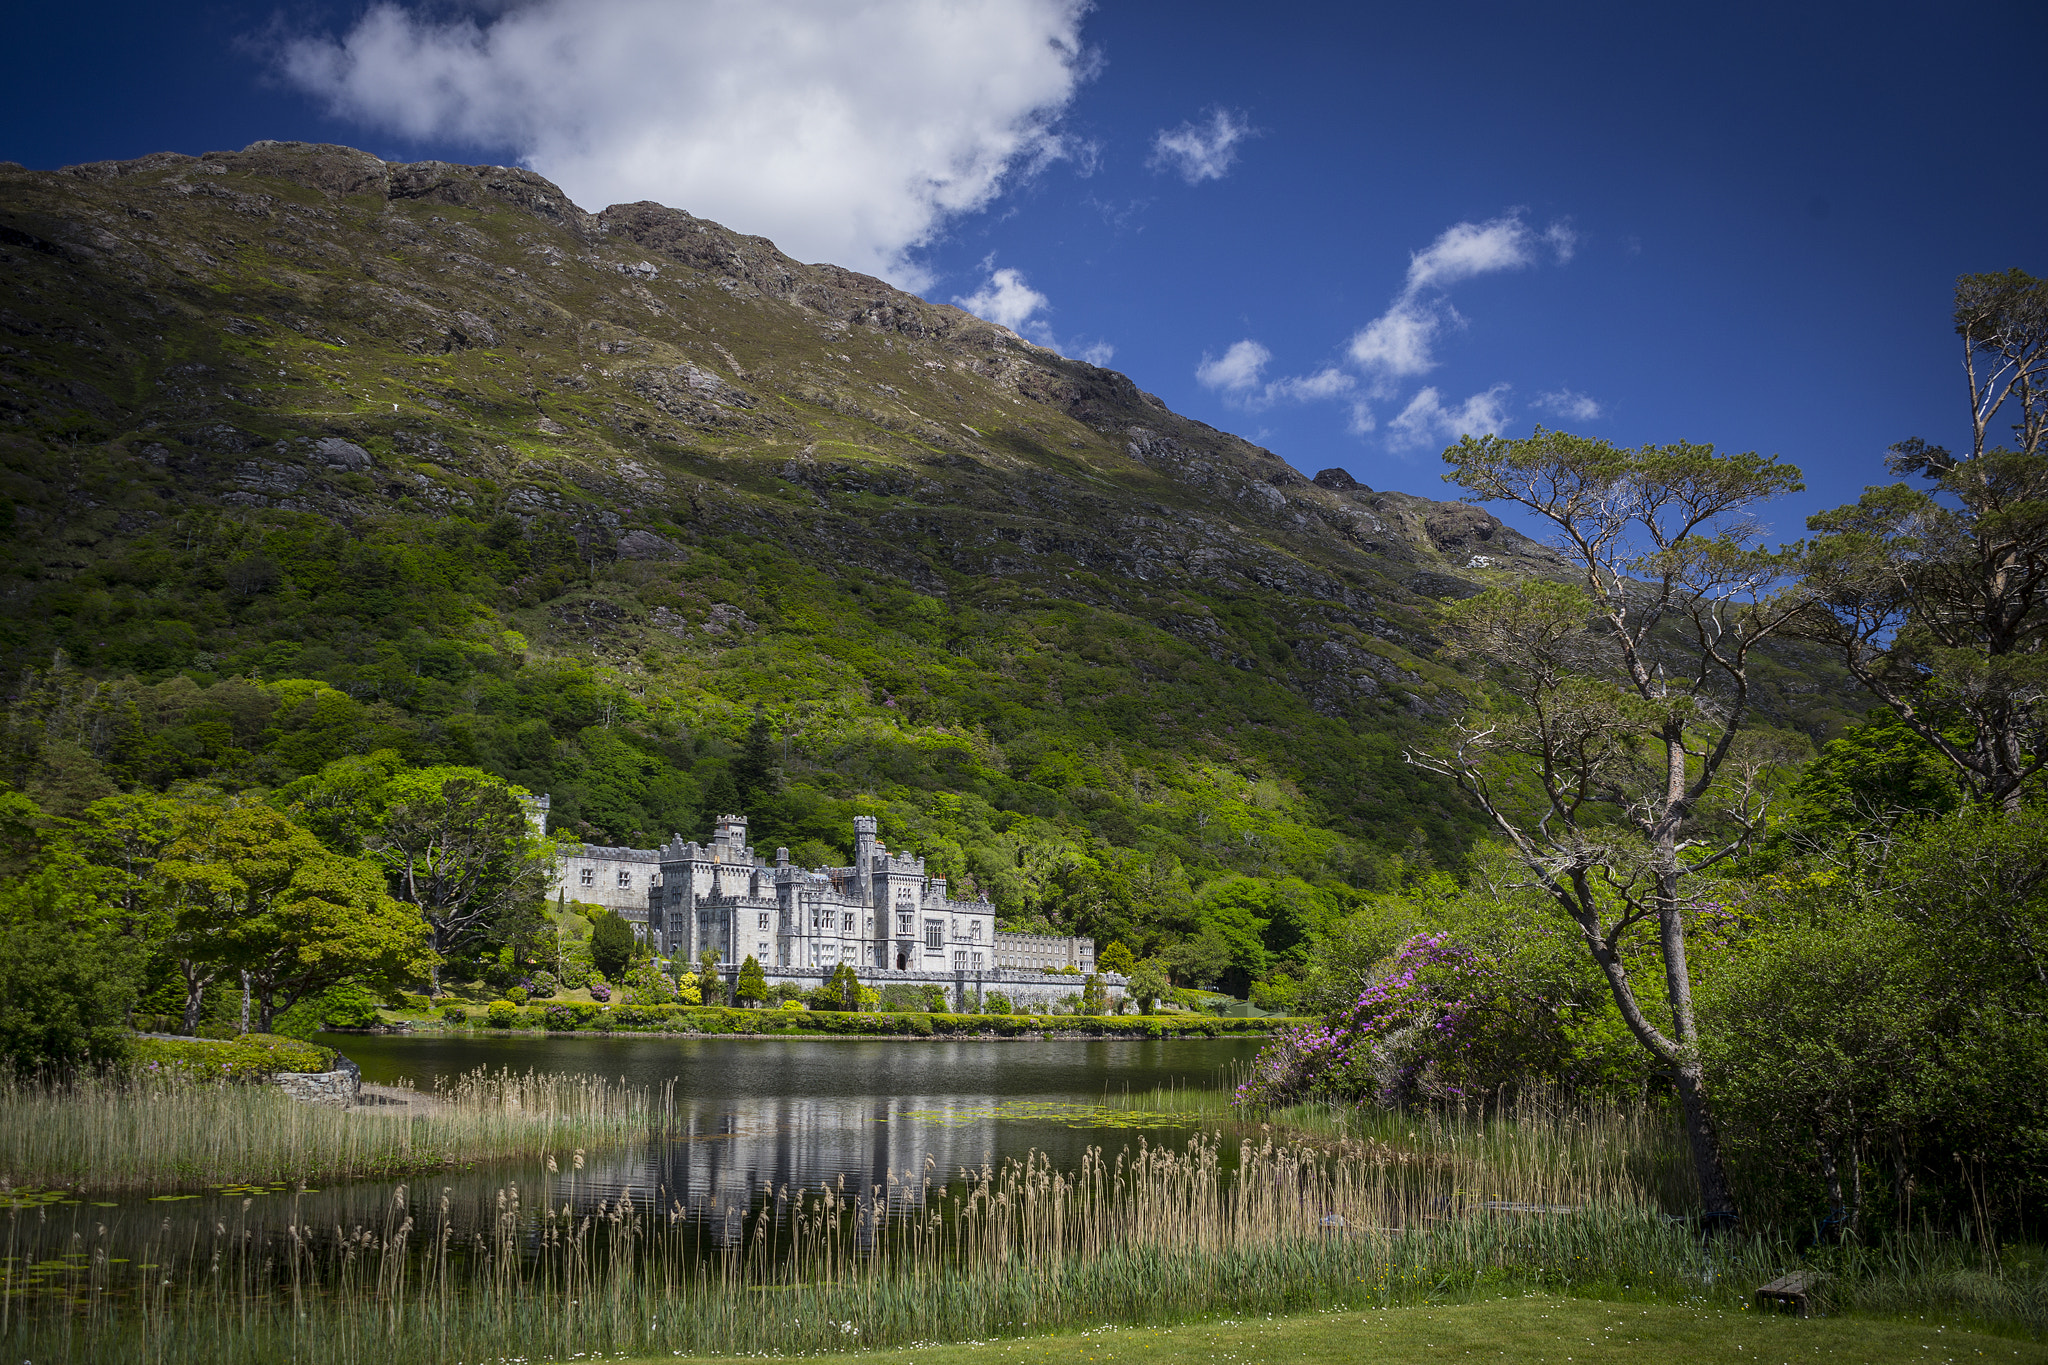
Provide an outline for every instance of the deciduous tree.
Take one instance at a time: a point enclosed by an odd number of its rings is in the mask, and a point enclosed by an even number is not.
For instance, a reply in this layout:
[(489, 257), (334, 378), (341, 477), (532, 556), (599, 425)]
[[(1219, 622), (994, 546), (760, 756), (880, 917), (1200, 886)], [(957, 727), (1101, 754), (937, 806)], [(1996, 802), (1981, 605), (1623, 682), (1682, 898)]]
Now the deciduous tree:
[(755, 956), (749, 954), (742, 963), (739, 971), (734, 994), (738, 1004), (748, 1007), (758, 1007), (768, 999), (768, 988), (764, 971)]
[[(1637, 1041), (1671, 1077), (1678, 1093), (1706, 1211), (1724, 1222), (1737, 1216), (1707, 1090), (1685, 934), (1689, 879), (1737, 853), (1760, 827), (1759, 752), (1748, 736), (1753, 651), (1798, 608), (1783, 596), (1778, 563), (1758, 547), (1753, 508), (1775, 494), (1800, 488), (1798, 470), (1754, 453), (1727, 456), (1691, 443), (1628, 449), (1540, 428), (1531, 439), (1468, 438), (1444, 453), (1453, 479), (1478, 499), (1513, 503), (1553, 525), (1569, 577), (1493, 587), (1442, 611), (1448, 652), (1473, 668), (1476, 702), (1439, 746), (1411, 751), (1409, 760), (1455, 781), (1476, 800), (1516, 851), (1530, 879), (1573, 923)], [(1632, 967), (1657, 971), (1661, 1003), (1644, 999)]]
[(385, 869), (394, 897), (414, 907), (430, 926), (435, 953), (444, 955), (468, 936), (500, 920), (534, 910), (552, 879), (557, 857), (553, 841), (533, 831), (517, 787), (474, 768), (436, 767), (394, 773), (378, 794), (384, 809), (365, 842), (367, 853)]
[(169, 934), (187, 984), (186, 1027), (194, 1029), (205, 986), (229, 971), (247, 972), (263, 1032), (279, 1012), (344, 980), (357, 976), (385, 984), (423, 972), (431, 961), (426, 929), (416, 914), (386, 895), (376, 867), (332, 853), (308, 832), (266, 805), (232, 803), (191, 809), (186, 833), (162, 853), (153, 872), (170, 892), (174, 913)]

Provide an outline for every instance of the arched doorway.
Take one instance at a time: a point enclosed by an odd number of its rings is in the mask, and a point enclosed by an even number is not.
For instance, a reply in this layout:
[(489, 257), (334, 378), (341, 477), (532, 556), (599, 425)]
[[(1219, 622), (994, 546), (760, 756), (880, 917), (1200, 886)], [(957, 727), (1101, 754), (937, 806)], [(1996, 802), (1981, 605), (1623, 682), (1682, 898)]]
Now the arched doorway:
[(907, 954), (903, 952), (899, 951), (896, 957), (896, 970), (907, 970)]

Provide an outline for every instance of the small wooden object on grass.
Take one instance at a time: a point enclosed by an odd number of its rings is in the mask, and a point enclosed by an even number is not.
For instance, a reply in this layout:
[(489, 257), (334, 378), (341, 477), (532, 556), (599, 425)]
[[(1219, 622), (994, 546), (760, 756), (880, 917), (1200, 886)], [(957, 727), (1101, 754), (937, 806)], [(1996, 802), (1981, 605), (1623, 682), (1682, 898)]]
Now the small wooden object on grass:
[(1759, 1311), (1789, 1312), (1801, 1318), (1816, 1316), (1820, 1308), (1821, 1277), (1813, 1272), (1800, 1271), (1790, 1273), (1756, 1290), (1756, 1303)]

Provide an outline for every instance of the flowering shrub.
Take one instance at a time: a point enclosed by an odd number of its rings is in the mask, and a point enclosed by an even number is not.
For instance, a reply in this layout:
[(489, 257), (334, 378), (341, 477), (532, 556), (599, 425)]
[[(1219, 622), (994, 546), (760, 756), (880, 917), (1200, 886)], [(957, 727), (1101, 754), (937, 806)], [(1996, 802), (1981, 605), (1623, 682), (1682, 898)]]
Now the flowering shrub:
[(593, 978), (589, 988), (592, 999), (598, 1002), (609, 1002), (611, 998), (611, 992), (609, 988), (603, 981)]
[(675, 1003), (679, 997), (675, 982), (654, 961), (647, 961), (636, 966), (626, 974), (623, 984), (629, 988), (631, 1001), (639, 1004), (652, 1005)]
[(1556, 1008), (1511, 978), (1496, 960), (1476, 953), (1444, 933), (1422, 933), (1407, 939), (1378, 969), (1354, 1003), (1323, 1021), (1284, 1031), (1255, 1058), (1252, 1076), (1236, 1089), (1234, 1104), (1264, 1108), (1309, 1098), (1365, 1100), (1391, 1107), (1431, 1101), (1452, 1103), (1479, 1098), (1512, 1081), (1555, 1075), (1565, 1069), (1570, 1049)]

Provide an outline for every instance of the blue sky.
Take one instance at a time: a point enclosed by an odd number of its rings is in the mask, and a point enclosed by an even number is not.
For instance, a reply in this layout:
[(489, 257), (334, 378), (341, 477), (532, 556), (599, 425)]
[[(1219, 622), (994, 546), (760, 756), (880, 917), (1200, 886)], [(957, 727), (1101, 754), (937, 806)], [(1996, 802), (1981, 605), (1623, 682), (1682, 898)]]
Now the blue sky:
[(2048, 8), (2041, 5), (1333, 5), (894, 0), (538, 0), (522, 5), (215, 4), (39, 7), (12, 18), (16, 62), (0, 98), (0, 157), (42, 167), (163, 150), (206, 151), (269, 137), (348, 142), (390, 157), (527, 162), (560, 180), (585, 207), (649, 196), (769, 237), (806, 259), (834, 258), (979, 309), (1071, 354), (1097, 354), (1181, 411), (1266, 444), (1305, 472), (1340, 465), (1368, 484), (1444, 497), (1436, 455), (1461, 427), (1525, 434), (1536, 421), (1629, 444), (1685, 439), (1778, 453), (1807, 470), (1809, 491), (1771, 514), (1779, 531), (1881, 479), (1884, 447), (1909, 434), (1954, 443), (1966, 416), (1947, 303), (1955, 274), (2014, 266), (2048, 273), (2048, 153), (2039, 134), (2038, 70), (2048, 53)]

